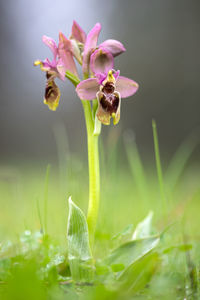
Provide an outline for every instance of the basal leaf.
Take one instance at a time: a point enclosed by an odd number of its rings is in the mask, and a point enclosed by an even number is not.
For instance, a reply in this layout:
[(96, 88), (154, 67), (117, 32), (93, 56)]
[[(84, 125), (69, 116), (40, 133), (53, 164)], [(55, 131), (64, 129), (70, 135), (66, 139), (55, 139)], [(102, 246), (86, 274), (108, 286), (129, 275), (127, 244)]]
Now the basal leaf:
[(68, 256), (72, 278), (77, 281), (90, 281), (93, 276), (93, 262), (92, 255), (89, 243), (89, 238), (88, 227), (86, 219), (84, 214), (80, 208), (74, 204), (70, 196), (69, 201), (69, 208), (68, 227), (67, 231), (68, 251)]
[(162, 253), (167, 254), (175, 250), (181, 251), (182, 252), (186, 252), (192, 250), (193, 246), (192, 244), (182, 244), (178, 245), (174, 245), (167, 248), (162, 251), (164, 252)]
[(121, 245), (121, 246), (112, 251), (110, 255), (105, 259), (105, 263), (111, 267), (117, 265), (123, 265), (124, 267), (124, 271), (118, 272), (117, 277), (118, 279), (122, 273), (123, 272), (125, 272), (127, 268), (139, 259), (148, 253), (157, 246), (160, 240), (160, 236), (152, 236), (152, 237), (141, 239), (131, 241)]
[(150, 236), (152, 231), (152, 223), (153, 213), (154, 212), (150, 211), (146, 218), (138, 224), (133, 234), (132, 239), (135, 240), (139, 238), (144, 238)]
[(145, 255), (136, 261), (127, 268), (121, 275), (118, 279), (118, 281), (119, 287), (127, 292), (135, 293), (142, 289), (148, 284), (155, 272), (159, 263), (160, 262), (158, 253), (152, 253), (152, 252)]
[(113, 240), (120, 238), (121, 238), (130, 234), (131, 234), (133, 228), (133, 224), (129, 224), (129, 225), (124, 228), (124, 229), (113, 236), (112, 239)]

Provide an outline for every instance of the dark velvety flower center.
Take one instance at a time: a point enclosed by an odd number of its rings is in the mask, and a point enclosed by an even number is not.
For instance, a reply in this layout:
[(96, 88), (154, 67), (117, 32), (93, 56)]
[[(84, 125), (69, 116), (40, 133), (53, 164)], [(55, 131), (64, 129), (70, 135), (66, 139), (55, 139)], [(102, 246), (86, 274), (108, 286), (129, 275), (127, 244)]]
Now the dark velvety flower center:
[(56, 97), (57, 99), (58, 93), (53, 83), (53, 85), (52, 85), (48, 85), (45, 90), (45, 98), (47, 102), (51, 102), (55, 101)]
[(102, 90), (103, 93), (108, 94), (112, 94), (114, 92), (115, 88), (114, 84), (111, 82), (107, 82), (104, 86)]
[(51, 78), (49, 77), (53, 76), (48, 72), (46, 72), (46, 78), (49, 79)]
[(116, 112), (118, 108), (119, 102), (119, 98), (118, 96), (113, 94), (107, 95), (103, 94), (100, 100), (101, 105), (103, 109), (111, 114)]

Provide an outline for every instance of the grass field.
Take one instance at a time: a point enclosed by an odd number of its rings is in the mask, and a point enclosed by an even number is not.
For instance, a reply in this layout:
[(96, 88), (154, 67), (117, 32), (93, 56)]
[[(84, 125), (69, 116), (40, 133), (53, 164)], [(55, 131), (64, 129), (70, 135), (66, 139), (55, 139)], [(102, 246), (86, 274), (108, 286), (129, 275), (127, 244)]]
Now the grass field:
[[(124, 137), (123, 156), (116, 142), (112, 148), (100, 146), (101, 166), (101, 202), (93, 252), (95, 263), (95, 276), (92, 282), (75, 282), (71, 277), (67, 253), (67, 238), (68, 198), (71, 194), (73, 200), (86, 214), (87, 210), (88, 184), (87, 160), (65, 152), (61, 143), (59, 149), (58, 162), (47, 166), (45, 162), (30, 163), (20, 162), (9, 164), (2, 163), (0, 173), (0, 299), (22, 300), (27, 299), (155, 299), (200, 299), (200, 279), (199, 275), (200, 259), (199, 229), (200, 223), (199, 215), (200, 207), (200, 172), (190, 158), (198, 142), (197, 137), (191, 136), (185, 140), (163, 171), (160, 164), (158, 149), (156, 149), (156, 162), (147, 166), (142, 162), (134, 138), (129, 134)], [(112, 280), (105, 280), (107, 273), (104, 258), (110, 255), (111, 250), (130, 240), (138, 224), (147, 216), (150, 211), (154, 212), (153, 217), (148, 228), (150, 237), (159, 236), (160, 240), (157, 247), (135, 265), (133, 270), (126, 274), (128, 280), (111, 284)], [(116, 279), (120, 270), (120, 263), (112, 271), (112, 276)]]

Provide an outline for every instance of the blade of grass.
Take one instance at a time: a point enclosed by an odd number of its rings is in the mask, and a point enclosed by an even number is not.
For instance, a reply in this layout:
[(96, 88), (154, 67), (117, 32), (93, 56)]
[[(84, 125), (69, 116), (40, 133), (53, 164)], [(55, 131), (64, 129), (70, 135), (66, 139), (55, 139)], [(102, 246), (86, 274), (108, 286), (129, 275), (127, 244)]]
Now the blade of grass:
[(162, 203), (163, 215), (166, 216), (167, 214), (167, 207), (166, 198), (164, 190), (164, 185), (162, 169), (160, 157), (159, 144), (158, 139), (157, 128), (155, 120), (152, 120), (153, 135), (154, 143), (154, 148), (156, 164), (157, 173), (160, 190), (160, 192)]
[(40, 224), (40, 227), (43, 233), (43, 225), (41, 213), (39, 202), (39, 198), (37, 196), (36, 202), (37, 212)]
[(199, 138), (197, 134), (192, 133), (186, 140), (182, 143), (181, 144), (175, 153), (170, 162), (169, 166), (165, 175), (166, 182), (171, 191), (173, 190), (180, 176), (183, 171), (186, 164), (192, 153), (196, 147), (199, 143)]
[(50, 167), (51, 167), (49, 163), (46, 170), (45, 180), (44, 193), (44, 233), (47, 234), (47, 221), (48, 205), (48, 191), (49, 179)]
[(145, 205), (148, 198), (147, 193), (147, 186), (143, 165), (141, 159), (136, 142), (134, 133), (130, 130), (124, 134), (124, 142), (128, 160), (133, 178), (137, 185), (138, 190), (141, 197)]
[(147, 238), (144, 238), (130, 241), (125, 243), (121, 245), (117, 248), (112, 251), (104, 261), (106, 265), (110, 265), (108, 266), (113, 267), (116, 265), (120, 264), (124, 267), (118, 273), (116, 277), (117, 278), (119, 278), (126, 270), (129, 266), (133, 264), (139, 259), (154, 249), (158, 244), (160, 240), (160, 236), (159, 235), (155, 235)]

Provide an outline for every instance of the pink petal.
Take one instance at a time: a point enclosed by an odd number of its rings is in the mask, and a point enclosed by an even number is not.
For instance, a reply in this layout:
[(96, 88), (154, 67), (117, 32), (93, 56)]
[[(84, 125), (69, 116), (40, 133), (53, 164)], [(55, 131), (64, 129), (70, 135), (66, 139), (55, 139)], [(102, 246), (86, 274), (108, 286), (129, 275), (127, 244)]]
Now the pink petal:
[(52, 52), (54, 56), (54, 60), (56, 58), (58, 51), (57, 46), (54, 40), (51, 38), (44, 35), (42, 38), (43, 42), (49, 47)]
[(95, 25), (89, 33), (87, 37), (84, 49), (85, 52), (91, 51), (89, 50), (96, 48), (97, 44), (98, 37), (100, 33), (101, 29), (101, 25), (100, 23), (96, 23)]
[(112, 54), (107, 50), (103, 48), (102, 48), (95, 50), (92, 54), (90, 60), (90, 67), (92, 71), (94, 74), (99, 73), (108, 73), (108, 71), (113, 69), (114, 65), (114, 60)]
[(53, 59), (51, 62), (47, 57), (44, 61), (46, 63), (50, 65), (52, 69), (53, 68), (57, 68), (56, 67), (57, 64), (56, 59)]
[(114, 72), (113, 73), (114, 78), (115, 76), (115, 80), (117, 80), (120, 74), (120, 70), (118, 70)]
[(86, 40), (84, 48), (83, 61), (83, 73), (87, 75), (88, 75), (89, 71), (89, 62), (90, 58), (91, 50), (96, 48), (97, 44), (98, 37), (101, 30), (101, 26), (100, 23), (97, 23), (89, 33)]
[(65, 37), (63, 33), (60, 32), (59, 35), (59, 39), (58, 52), (60, 60), (59, 62), (59, 66), (57, 66), (58, 70), (61, 70), (61, 64), (62, 66), (62, 72), (66, 72), (68, 70), (75, 75), (78, 76), (76, 67), (71, 50), (71, 42)]
[(113, 56), (116, 56), (122, 53), (126, 50), (122, 43), (116, 40), (110, 39), (108, 40), (107, 40), (100, 44), (99, 47), (101, 47), (105, 48), (110, 52), (111, 52)]
[(73, 38), (81, 43), (83, 43), (84, 44), (86, 40), (86, 34), (76, 21), (74, 19), (73, 23), (72, 28), (71, 38), (73, 39)]
[(92, 100), (96, 98), (96, 95), (99, 90), (99, 84), (96, 78), (90, 78), (80, 82), (77, 86), (76, 91), (80, 99), (85, 100)]
[(58, 51), (63, 49), (67, 51), (71, 51), (72, 49), (71, 41), (68, 39), (66, 37), (62, 32), (59, 32), (59, 38)]
[(51, 65), (47, 59), (43, 60), (45, 61), (37, 60), (34, 62), (34, 66), (38, 66), (39, 65), (41, 69), (41, 70), (46, 72), (50, 70), (51, 70)]
[(139, 87), (139, 85), (134, 81), (128, 78), (121, 76), (119, 76), (116, 82), (116, 91), (120, 93), (121, 97), (124, 98), (128, 97), (134, 94), (135, 94)]
[(65, 75), (67, 70), (62, 60), (63, 59), (59, 59), (57, 63), (57, 69), (59, 78), (64, 81), (65, 79)]
[(106, 78), (107, 76), (107, 74), (102, 73), (99, 73), (95, 74), (95, 76), (97, 79), (100, 86)]

